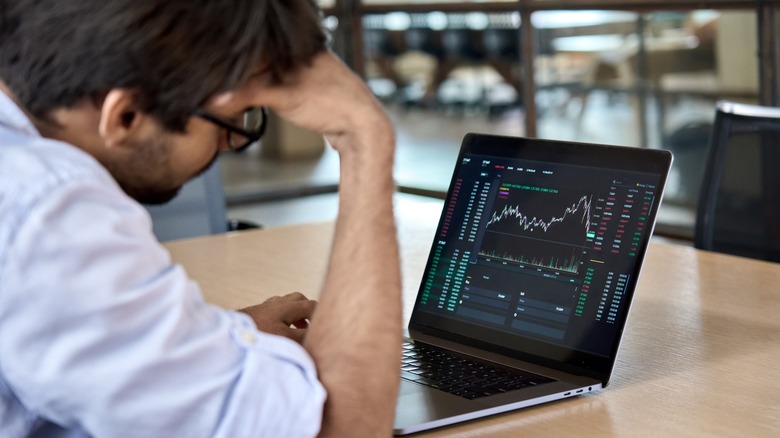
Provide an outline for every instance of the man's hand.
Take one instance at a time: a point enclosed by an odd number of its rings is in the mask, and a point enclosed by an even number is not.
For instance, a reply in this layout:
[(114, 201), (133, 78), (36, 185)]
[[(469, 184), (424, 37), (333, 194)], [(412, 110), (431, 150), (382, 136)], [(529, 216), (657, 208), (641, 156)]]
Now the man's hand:
[(231, 91), (214, 96), (206, 108), (217, 112), (232, 113), (256, 106), (266, 106), (286, 120), (302, 128), (322, 133), (334, 148), (342, 152), (355, 146), (366, 147), (374, 146), (347, 138), (358, 130), (369, 129), (375, 134), (392, 133), (392, 127), (382, 107), (362, 80), (356, 75), (331, 52), (324, 51), (313, 58), (310, 66), (302, 66), (285, 77), (281, 84), (273, 84), (269, 73), (263, 73), (262, 67), (243, 85)]
[(281, 297), (277, 296), (269, 299), (261, 304), (245, 308), (240, 310), (251, 317), (259, 329), (265, 332), (286, 337), (299, 343), (303, 342), (309, 324), (308, 322), (312, 315), (316, 306), (316, 301), (307, 299), (303, 294), (296, 292)]

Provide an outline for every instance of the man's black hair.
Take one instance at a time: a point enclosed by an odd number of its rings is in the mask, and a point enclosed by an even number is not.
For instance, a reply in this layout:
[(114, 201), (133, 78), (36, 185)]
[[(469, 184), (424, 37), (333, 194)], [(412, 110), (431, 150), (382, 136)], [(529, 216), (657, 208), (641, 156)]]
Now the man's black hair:
[(279, 81), (285, 73), (306, 63), (325, 47), (326, 37), (322, 28), (319, 13), (309, 0), (0, 0), (0, 78), (12, 91), (25, 109), (35, 116), (44, 119), (55, 108), (70, 107), (86, 98), (99, 100), (111, 88), (137, 89), (141, 110), (158, 118), (167, 129), (182, 131), (192, 111), (216, 93), (230, 89), (246, 78), (260, 60), (267, 64), (275, 81)]

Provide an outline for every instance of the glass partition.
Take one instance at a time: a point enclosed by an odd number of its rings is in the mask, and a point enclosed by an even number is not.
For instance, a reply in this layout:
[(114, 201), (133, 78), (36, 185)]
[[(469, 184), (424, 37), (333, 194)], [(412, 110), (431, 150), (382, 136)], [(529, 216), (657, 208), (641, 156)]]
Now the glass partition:
[(521, 105), (521, 79), (520, 12), (397, 12), (368, 15), (363, 16), (363, 41), (366, 79), (374, 93), (383, 100), (396, 123), (399, 137), (398, 171), (396, 178), (402, 187), (429, 190), (446, 190), (453, 164), (463, 136), (472, 131), (519, 135), (525, 130)]
[[(626, 11), (542, 11), (532, 14), (531, 19), (534, 26), (536, 47), (535, 68), (537, 118), (537, 133), (541, 137), (639, 146), (639, 141), (636, 108), (632, 108), (628, 92), (638, 84), (629, 72), (632, 61), (631, 56), (637, 45), (636, 31), (640, 14)], [(601, 129), (590, 126), (601, 123)], [(593, 115), (598, 116), (594, 122)]]
[(772, 78), (772, 85), (774, 88), (774, 103), (780, 106), (780, 52), (780, 44), (777, 40), (780, 36), (780, 12), (780, 7), (776, 7), (773, 11), (773, 18), (772, 23), (774, 27), (772, 33), (773, 39), (775, 42), (775, 46), (771, 52), (774, 56), (774, 65), (772, 68), (776, 73), (774, 78)]
[(402, 1), (394, 0), (362, 0), (362, 3), (368, 5), (397, 5), (401, 6), (405, 4), (441, 4), (445, 3), (449, 4), (458, 3), (509, 3), (516, 2), (519, 0), (463, 0), (455, 2), (451, 0), (406, 0)]
[[(665, 209), (675, 214), (661, 216), (662, 230), (690, 237), (715, 102), (722, 99), (758, 103), (759, 69), (755, 10), (674, 10), (670, 11), (594, 10), (540, 10), (526, 14), (531, 23), (522, 23), (520, 9), (546, 2), (520, 2), (516, 12), (492, 6), (475, 10), (473, 2), (458, 2), (463, 8), (459, 11), (453, 2), (364, 0), (363, 5), (397, 5), (396, 11), (362, 14), (362, 64), (369, 86), (386, 105), (398, 128), (397, 179), (401, 187), (423, 190), (445, 190), (462, 135), (475, 131), (509, 135), (526, 135), (526, 127), (535, 128), (537, 137), (673, 150), (676, 158), (666, 196)], [(432, 4), (431, 8), (406, 8), (411, 3)], [(533, 44), (524, 46), (523, 35), (532, 37)], [(536, 118), (525, 120), (532, 104)], [(435, 3), (447, 3), (440, 11)]]
[(672, 150), (676, 157), (665, 199), (666, 211), (675, 214), (665, 217), (678, 234), (690, 237), (716, 101), (725, 99), (756, 103), (758, 96), (758, 68), (755, 12), (696, 10), (643, 13), (616, 11), (543, 11), (532, 14), (537, 46), (535, 61), (537, 124), (539, 137), (646, 147), (660, 147)]
[[(657, 229), (682, 235), (690, 235), (715, 101), (722, 99), (767, 104), (780, 100), (780, 61), (777, 41), (780, 17), (775, 14), (776, 1), (734, 0), (709, 0), (697, 3), (668, 0), (471, 0), (315, 0), (325, 11), (325, 25), (332, 33), (331, 47), (351, 66), (364, 75), (372, 90), (385, 104), (398, 132), (396, 178), (402, 190), (437, 196), (447, 188), (461, 139), (466, 132), (520, 135), (635, 146), (669, 148), (675, 153), (675, 163)], [(700, 3), (723, 10), (691, 10), (686, 7)], [(756, 8), (767, 14), (759, 29)], [(560, 10), (587, 6), (604, 10)], [(760, 51), (757, 34), (762, 32)], [(320, 161), (331, 160), (327, 153)]]

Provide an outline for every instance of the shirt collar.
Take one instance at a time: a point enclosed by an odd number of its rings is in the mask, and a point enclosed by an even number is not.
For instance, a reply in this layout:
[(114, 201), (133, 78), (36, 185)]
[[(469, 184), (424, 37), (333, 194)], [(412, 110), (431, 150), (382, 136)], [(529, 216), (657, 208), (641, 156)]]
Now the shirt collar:
[(2, 91), (0, 91), (0, 125), (28, 136), (40, 137), (41, 135), (27, 116), (15, 102), (7, 95)]

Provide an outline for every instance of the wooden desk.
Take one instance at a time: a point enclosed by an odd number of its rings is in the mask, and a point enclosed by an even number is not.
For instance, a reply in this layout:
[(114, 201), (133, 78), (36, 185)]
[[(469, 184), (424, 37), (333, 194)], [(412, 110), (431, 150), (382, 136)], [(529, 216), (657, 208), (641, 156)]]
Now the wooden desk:
[[(706, 252), (669, 244), (652, 243), (636, 295), (611, 386), (600, 392), (430, 432), (424, 436), (503, 437), (531, 436), (737, 436), (741, 437), (780, 436), (780, 265)], [(268, 296), (297, 290), (316, 297), (325, 271), (333, 224), (325, 223), (247, 232), (168, 243), (172, 256), (200, 283), (207, 300), (232, 309), (260, 302)], [(405, 320), (411, 310), (434, 231), (435, 212), (419, 212), (401, 221), (399, 228), (403, 260)]]

